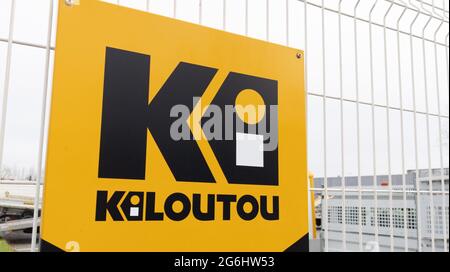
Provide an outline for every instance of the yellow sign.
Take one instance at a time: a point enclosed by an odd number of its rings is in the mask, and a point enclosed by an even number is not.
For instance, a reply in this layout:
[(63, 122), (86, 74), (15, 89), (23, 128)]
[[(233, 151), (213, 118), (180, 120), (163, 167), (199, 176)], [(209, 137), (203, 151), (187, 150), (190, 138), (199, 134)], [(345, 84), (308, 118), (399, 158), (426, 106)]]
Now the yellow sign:
[(304, 65), (301, 51), (168, 18), (96, 1), (81, 1), (79, 5), (68, 6), (60, 0), (44, 197), (41, 250), (93, 251), (263, 251), (308, 250), (308, 212)]

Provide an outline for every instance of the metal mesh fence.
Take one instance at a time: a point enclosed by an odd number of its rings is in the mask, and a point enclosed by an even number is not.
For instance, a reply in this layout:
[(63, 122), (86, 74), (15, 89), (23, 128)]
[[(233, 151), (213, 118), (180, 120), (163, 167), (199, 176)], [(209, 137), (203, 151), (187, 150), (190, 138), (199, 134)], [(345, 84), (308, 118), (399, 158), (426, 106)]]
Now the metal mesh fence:
[[(309, 167), (316, 177), (312, 190), (316, 199), (315, 207), (310, 208), (317, 213), (321, 244), (320, 249), (324, 251), (448, 251), (448, 129), (449, 69), (448, 60), (449, 38), (448, 0), (442, 0), (239, 0), (156, 0), (126, 1), (108, 1), (109, 2), (143, 10), (305, 50), (308, 105), (308, 147)], [(36, 250), (38, 241), (39, 214), (44, 173), (48, 108), (50, 98), (58, 0), (0, 0), (0, 78), (1, 98), (0, 140), (0, 219), (0, 224), (12, 219), (5, 214), (7, 209), (19, 204), (35, 212), (18, 218), (28, 220), (17, 223), (29, 224), (32, 229), (31, 250)], [(31, 191), (31, 193), (18, 199), (11, 198), (11, 191)], [(30, 134), (29, 139), (22, 139), (24, 134)]]

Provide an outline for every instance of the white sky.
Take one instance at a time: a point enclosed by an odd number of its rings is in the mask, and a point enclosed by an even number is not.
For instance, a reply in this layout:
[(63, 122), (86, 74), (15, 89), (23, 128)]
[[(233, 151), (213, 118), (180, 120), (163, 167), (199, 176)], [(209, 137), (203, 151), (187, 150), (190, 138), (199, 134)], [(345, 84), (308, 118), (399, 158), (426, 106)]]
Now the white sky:
[[(24, 168), (36, 167), (40, 124), (41, 98), (43, 90), (45, 69), (45, 50), (14, 44), (13, 49), (6, 129), (4, 160), (6, 166)], [(14, 33), (14, 40), (42, 44), (46, 44), (50, 0), (17, 0)], [(308, 92), (323, 94), (322, 36), (321, 9), (309, 5), (308, 12)], [(436, 85), (434, 54), (434, 46), (426, 42), (425, 50), (426, 58), (429, 108), (430, 113), (438, 114), (437, 86), (440, 90), (440, 106), (441, 114), (448, 116), (448, 82), (446, 52), (443, 46), (437, 45), (437, 62), (439, 81)], [(325, 60), (325, 88), (327, 96), (340, 96), (338, 20), (337, 13), (325, 12)], [(318, 177), (324, 174), (323, 141), (323, 105), (321, 97), (309, 96), (309, 124), (308, 128), (309, 152), (309, 167)], [(341, 176), (341, 157), (340, 100), (329, 99), (326, 104), (327, 114), (327, 176)], [(353, 19), (343, 16), (342, 21), (342, 82), (344, 99), (356, 99), (355, 60)], [(357, 175), (357, 158), (356, 103), (344, 102), (344, 175)], [(371, 103), (371, 92), (369, 63), (369, 28), (367, 23), (358, 22), (357, 26), (359, 66), (359, 91), (361, 101)], [(373, 26), (374, 78), (374, 96), (376, 104), (386, 105), (383, 28)], [(360, 105), (361, 174), (373, 175), (371, 105)], [(378, 174), (388, 174), (387, 125), (385, 108), (375, 107), (376, 166)], [(400, 107), (398, 80), (397, 47), (396, 32), (387, 30), (387, 54), (389, 102), (392, 107)], [(289, 46), (304, 49), (304, 4), (296, 0), (289, 0)], [(270, 0), (270, 41), (286, 45), (286, 33), (285, 0)], [(403, 95), (403, 108), (413, 110), (413, 101), (410, 68), (410, 57), (409, 36), (400, 34)], [(266, 0), (249, 0), (249, 36), (266, 39)], [(391, 171), (394, 175), (401, 172), (400, 112), (393, 109), (390, 113)], [(422, 40), (413, 39), (417, 111), (426, 111), (422, 49)], [(245, 0), (227, 0), (227, 31), (245, 35)], [(414, 114), (406, 111), (403, 116), (404, 120), (405, 169), (415, 169), (414, 150)], [(222, 0), (203, 0), (202, 21), (204, 25), (221, 29), (223, 20)], [(428, 168), (426, 116), (419, 113), (417, 119), (419, 168)], [(430, 148), (432, 168), (440, 167), (439, 123), (437, 117), (430, 116)], [(198, 0), (177, 0), (177, 18), (198, 23)], [(0, 0), (0, 40), (8, 37), (10, 0)], [(151, 0), (150, 5), (151, 12), (168, 16), (173, 15), (173, 0)], [(0, 41), (0, 94), (3, 95), (7, 43)], [(373, 18), (375, 22), (382, 23), (383, 16), (389, 5), (381, 0), (374, 11)], [(448, 168), (448, 118), (442, 118), (442, 128), (447, 131), (443, 138), (447, 145), (443, 150), (444, 167)], [(121, 4), (140, 9), (145, 9), (147, 0), (120, 0)], [(374, 0), (363, 0), (358, 12), (359, 17), (368, 18), (368, 12)], [(394, 7), (387, 19), (387, 26), (394, 27), (402, 8)], [(400, 29), (406, 31), (415, 13), (408, 11), (401, 22)], [(341, 11), (352, 14), (356, 0), (345, 0)], [(440, 21), (432, 20), (425, 34), (431, 39)], [(420, 16), (413, 30), (419, 36), (425, 23), (425, 16)], [(440, 42), (448, 32), (448, 23), (437, 33)], [(325, 0), (326, 7), (337, 8), (338, 0)], [(321, 3), (317, 0), (310, 2)]]

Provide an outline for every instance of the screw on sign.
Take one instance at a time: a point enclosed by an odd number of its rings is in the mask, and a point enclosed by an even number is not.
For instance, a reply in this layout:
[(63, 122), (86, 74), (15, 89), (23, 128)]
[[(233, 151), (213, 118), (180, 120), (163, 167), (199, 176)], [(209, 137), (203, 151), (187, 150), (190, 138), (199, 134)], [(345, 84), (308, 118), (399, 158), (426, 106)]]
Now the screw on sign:
[(65, 4), (69, 6), (78, 5), (80, 5), (80, 1), (82, 0), (65, 0)]

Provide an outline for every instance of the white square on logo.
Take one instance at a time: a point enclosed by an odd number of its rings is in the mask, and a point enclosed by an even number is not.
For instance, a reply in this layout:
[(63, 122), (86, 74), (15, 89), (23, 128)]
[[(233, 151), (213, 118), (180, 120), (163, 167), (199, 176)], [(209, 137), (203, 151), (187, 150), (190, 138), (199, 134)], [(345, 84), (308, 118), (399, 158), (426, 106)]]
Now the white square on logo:
[(130, 216), (135, 217), (139, 216), (139, 207), (131, 207), (130, 210)]
[(236, 166), (264, 167), (264, 151), (263, 147), (264, 141), (264, 137), (261, 135), (240, 133), (236, 133)]

